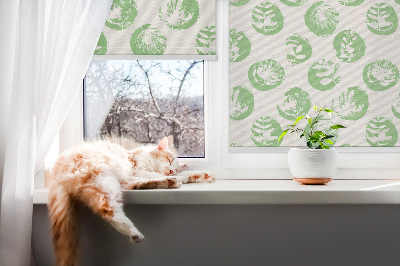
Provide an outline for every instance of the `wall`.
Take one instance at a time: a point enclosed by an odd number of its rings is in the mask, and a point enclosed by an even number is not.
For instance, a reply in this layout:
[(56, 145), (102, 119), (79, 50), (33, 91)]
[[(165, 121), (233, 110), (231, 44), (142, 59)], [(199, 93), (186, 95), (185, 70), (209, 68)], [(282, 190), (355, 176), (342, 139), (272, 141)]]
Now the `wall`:
[[(361, 266), (400, 265), (400, 206), (384, 205), (357, 206), (351, 205), (291, 206), (265, 205), (215, 205), (211, 206), (181, 205), (128, 205), (126, 209), (128, 214), (147, 239), (141, 244), (131, 244), (127, 238), (122, 236), (101, 219), (85, 210), (82, 215), (80, 240), (81, 266), (122, 265), (148, 266), (159, 265), (183, 265), (187, 266), (222, 265), (236, 266), (261, 265), (284, 266), (288, 265), (309, 266), (313, 265), (334, 266)], [(33, 251), (37, 266), (46, 265), (53, 265), (53, 259), (46, 205), (35, 205), (33, 221)]]

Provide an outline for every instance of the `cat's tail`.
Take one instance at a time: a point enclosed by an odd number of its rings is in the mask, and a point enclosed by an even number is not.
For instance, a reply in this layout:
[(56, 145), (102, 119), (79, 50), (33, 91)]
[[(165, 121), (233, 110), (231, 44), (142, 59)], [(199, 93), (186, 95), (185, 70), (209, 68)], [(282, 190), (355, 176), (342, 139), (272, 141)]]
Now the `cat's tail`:
[(51, 186), (49, 190), (49, 200), (48, 205), (54, 249), (56, 256), (56, 266), (73, 266), (77, 265), (77, 250), (76, 227), (76, 209), (74, 201), (61, 185), (56, 183)]

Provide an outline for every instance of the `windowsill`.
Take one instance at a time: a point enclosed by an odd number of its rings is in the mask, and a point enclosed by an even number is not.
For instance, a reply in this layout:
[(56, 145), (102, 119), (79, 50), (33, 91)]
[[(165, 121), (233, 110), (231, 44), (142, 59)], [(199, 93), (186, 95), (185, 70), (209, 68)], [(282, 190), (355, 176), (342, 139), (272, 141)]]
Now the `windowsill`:
[[(128, 204), (400, 204), (400, 180), (335, 180), (326, 185), (319, 186), (301, 185), (292, 180), (219, 180), (212, 184), (189, 184), (183, 185), (180, 189), (166, 190), (146, 190), (124, 191), (124, 202)], [(35, 189), (33, 197), (34, 204), (47, 204), (48, 193), (47, 189)]]

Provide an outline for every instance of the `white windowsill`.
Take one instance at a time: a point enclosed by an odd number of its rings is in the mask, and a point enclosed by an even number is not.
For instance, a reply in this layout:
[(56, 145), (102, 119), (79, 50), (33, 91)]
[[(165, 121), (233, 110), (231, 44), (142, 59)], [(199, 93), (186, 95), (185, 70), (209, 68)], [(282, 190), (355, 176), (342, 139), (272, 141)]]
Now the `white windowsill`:
[[(400, 204), (400, 180), (335, 180), (328, 184), (323, 186), (311, 186), (301, 185), (291, 180), (219, 180), (212, 184), (187, 184), (179, 189), (167, 190), (146, 190), (124, 191), (124, 202), (127, 204)], [(47, 204), (48, 193), (47, 189), (35, 189), (33, 197), (34, 204)]]

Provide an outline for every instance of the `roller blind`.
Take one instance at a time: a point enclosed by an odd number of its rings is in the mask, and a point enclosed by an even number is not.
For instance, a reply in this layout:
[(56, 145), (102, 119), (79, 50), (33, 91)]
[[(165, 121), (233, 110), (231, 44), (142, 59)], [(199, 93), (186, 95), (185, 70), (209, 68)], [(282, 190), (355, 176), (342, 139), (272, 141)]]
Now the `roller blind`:
[[(398, 17), (400, 13), (400, 0), (340, 0), (330, 1), (284, 0), (277, 1), (243, 0), (230, 0), (230, 145), (238, 147), (305, 146), (304, 140), (294, 135), (285, 137), (283, 141), (277, 140), (285, 126), (293, 122), (298, 116), (307, 114), (315, 103), (337, 111), (331, 121), (347, 126), (345, 130), (329, 130), (334, 136), (334, 146), (386, 147), (399, 146), (398, 135), (400, 128), (400, 87), (399, 83), (400, 51), (400, 31), (398, 27)], [(322, 127), (328, 128), (329, 122)]]
[(215, 31), (215, 0), (114, 0), (109, 15), (95, 51), (94, 55), (114, 55), (119, 56), (124, 55), (155, 56), (159, 58), (162, 55), (186, 56), (187, 59), (206, 59), (211, 60), (216, 59), (216, 55), (215, 42), (216, 38)]

